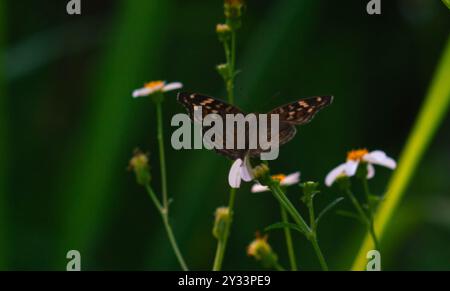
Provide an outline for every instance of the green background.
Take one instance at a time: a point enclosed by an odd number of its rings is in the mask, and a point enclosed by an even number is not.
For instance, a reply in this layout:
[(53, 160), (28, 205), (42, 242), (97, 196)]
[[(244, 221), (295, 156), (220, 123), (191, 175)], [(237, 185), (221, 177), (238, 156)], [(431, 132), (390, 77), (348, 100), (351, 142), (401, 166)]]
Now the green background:
[[(66, 251), (73, 249), (81, 251), (83, 270), (179, 270), (178, 265), (169, 244), (159, 215), (146, 194), (126, 169), (134, 147), (149, 151), (155, 188), (160, 189), (154, 105), (147, 98), (132, 100), (131, 91), (150, 80), (182, 81), (186, 90), (226, 98), (223, 83), (213, 66), (224, 61), (223, 50), (215, 35), (215, 25), (223, 20), (222, 1), (174, 0), (82, 1), (82, 16), (66, 15), (66, 1), (9, 1), (0, 2), (0, 61), (5, 69), (0, 71), (0, 270), (66, 270)], [(243, 110), (264, 112), (280, 104), (311, 95), (335, 95), (335, 102), (311, 123), (301, 128), (296, 138), (282, 148), (279, 159), (271, 163), (273, 172), (302, 171), (302, 179), (322, 181), (329, 170), (344, 161), (347, 150), (362, 147), (384, 150), (397, 160), (422, 103), (450, 31), (449, 11), (440, 1), (418, 0), (382, 1), (382, 15), (368, 16), (365, 1), (287, 0), (248, 0), (238, 40), (237, 57), (240, 73), (237, 79), (236, 102)], [(385, 269), (398, 270), (450, 269), (450, 188), (448, 179), (450, 170), (450, 120), (447, 116), (419, 167), (382, 243), (384, 249), (382, 259)], [(216, 242), (211, 233), (215, 208), (228, 203), (227, 176), (230, 162), (210, 151), (175, 151), (170, 146), (170, 116), (184, 111), (171, 91), (164, 105), (169, 187), (173, 200), (170, 217), (181, 249), (192, 270), (208, 270), (212, 266)], [(224, 264), (226, 270), (258, 270), (261, 266), (245, 253), (256, 232), (279, 219), (279, 206), (269, 193), (251, 194), (246, 183), (238, 192), (233, 226)], [(354, 221), (330, 213), (322, 222), (319, 231), (320, 243), (332, 269), (349, 269), (364, 235), (364, 229)], [(300, 269), (319, 269), (313, 250), (303, 237), (293, 234)], [(283, 231), (274, 231), (268, 238), (283, 265), (288, 266)], [(373, 192), (384, 193), (391, 170), (377, 168), (377, 176), (370, 182)], [(339, 196), (338, 190), (323, 188), (316, 205), (322, 207)], [(299, 188), (290, 187), (289, 197), (299, 206)], [(352, 209), (346, 201), (340, 208)]]

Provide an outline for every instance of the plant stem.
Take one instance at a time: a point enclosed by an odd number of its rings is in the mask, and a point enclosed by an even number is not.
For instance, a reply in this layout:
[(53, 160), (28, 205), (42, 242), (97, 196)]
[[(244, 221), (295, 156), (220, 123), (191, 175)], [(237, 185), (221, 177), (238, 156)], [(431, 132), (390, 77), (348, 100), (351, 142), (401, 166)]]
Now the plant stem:
[[(293, 245), (291, 231), (289, 227), (284, 227), (285, 236), (289, 259), (292, 271), (297, 271), (298, 269), (294, 250)], [(280, 205), (281, 214), (282, 220), (285, 224), (289, 222), (287, 214), (285, 209)]]
[(377, 250), (380, 250), (378, 240), (375, 233), (373, 219), (366, 214), (363, 209), (359, 202), (350, 190), (351, 189), (346, 189), (346, 193), (348, 197), (357, 211), (361, 219), (364, 223), (373, 241), (374, 245)]
[(285, 208), (297, 224), (302, 231), (302, 232), (311, 243), (316, 253), (316, 255), (320, 263), (322, 270), (326, 271), (328, 270), (328, 266), (323, 255), (321, 250), (318, 244), (316, 234), (310, 228), (284, 193), (277, 182), (272, 182), (268, 184), (268, 185), (272, 193), (279, 202), (280, 202), (281, 206)]
[[(226, 58), (227, 63), (229, 70), (229, 78), (225, 80), (225, 84), (227, 92), (228, 97), (228, 101), (232, 106), (234, 103), (234, 88), (236, 53), (236, 33), (233, 29), (231, 39), (231, 48), (227, 41), (224, 42), (224, 47)], [(220, 271), (222, 267), (223, 260), (227, 245), (228, 238), (230, 233), (234, 212), (234, 206), (236, 193), (236, 189), (230, 187), (229, 197), (229, 201), (228, 206), (231, 218), (227, 224), (225, 230), (225, 234), (222, 241), (219, 239), (217, 244), (216, 253), (213, 266), (213, 271)]]
[(187, 271), (189, 270), (180, 251), (171, 227), (169, 220), (167, 209), (162, 206), (153, 190), (149, 184), (146, 184), (145, 187), (149, 196), (154, 203), (156, 207), (160, 213), (171, 245), (180, 265), (183, 271)]
[(167, 213), (169, 209), (168, 204), (167, 184), (166, 167), (165, 154), (164, 145), (163, 132), (162, 101), (156, 103), (157, 119), (157, 138), (159, 146), (160, 168), (161, 181), (162, 193), (162, 203), (164, 208)]
[(315, 234), (309, 239), (315, 251), (322, 269), (322, 270), (327, 271), (328, 271), (328, 266), (326, 262), (322, 252), (319, 246), (316, 235)]
[(218, 241), (215, 258), (213, 267), (213, 271), (220, 271), (222, 266), (224, 256), (227, 244), (228, 238), (230, 233), (231, 225), (233, 218), (233, 212), (236, 193), (236, 189), (232, 188), (230, 188), (229, 198), (229, 202), (228, 206), (230, 213), (230, 219), (226, 226), (223, 240), (219, 239)]

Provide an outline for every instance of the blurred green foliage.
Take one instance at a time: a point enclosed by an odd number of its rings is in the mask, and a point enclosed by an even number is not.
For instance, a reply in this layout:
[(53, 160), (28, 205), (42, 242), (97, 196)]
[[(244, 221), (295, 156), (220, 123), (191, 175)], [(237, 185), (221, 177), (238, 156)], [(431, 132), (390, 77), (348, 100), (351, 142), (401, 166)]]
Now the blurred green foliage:
[[(19, 1), (0, 1), (0, 64), (5, 53), (4, 69), (0, 75), (0, 267), (4, 269), (37, 270), (65, 270), (65, 253), (71, 249), (81, 250), (83, 269), (160, 270), (179, 269), (159, 217), (145, 193), (126, 168), (133, 149), (138, 146), (150, 152), (155, 188), (159, 190), (155, 113), (152, 103), (144, 98), (133, 100), (129, 94), (147, 80), (183, 81), (186, 90), (224, 98), (223, 84), (213, 67), (224, 60), (222, 49), (215, 36), (215, 25), (222, 20), (222, 1), (178, 0), (82, 1), (82, 16), (70, 16), (65, 13), (65, 3), (32, 1), (25, 10)], [(246, 111), (263, 111), (300, 97), (333, 93), (336, 101), (310, 124), (299, 129), (297, 137), (282, 148), (280, 158), (271, 165), (275, 172), (302, 171), (302, 179), (322, 181), (328, 170), (344, 160), (346, 151), (353, 148), (383, 149), (393, 157), (397, 157), (413, 124), (450, 31), (448, 9), (438, 1), (418, 0), (384, 1), (381, 16), (368, 16), (365, 11), (365, 1), (287, 0), (248, 0), (243, 26), (238, 37), (238, 78), (236, 103)], [(450, 167), (450, 122), (448, 115), (418, 169), (384, 241), (386, 269), (449, 269), (450, 205), (448, 174)], [(216, 243), (211, 233), (215, 208), (227, 203), (227, 174), (229, 162), (209, 151), (173, 151), (166, 136), (170, 196), (174, 199), (171, 210), (172, 223), (181, 248), (191, 269), (211, 269)], [(280, 219), (279, 207), (269, 193), (249, 194), (249, 184), (238, 191), (235, 218), (223, 269), (259, 269), (259, 265), (245, 254), (247, 244), (253, 240), (255, 232)], [(319, 240), (332, 269), (349, 268), (363, 237), (363, 227), (331, 213), (320, 223)], [(294, 237), (300, 268), (319, 269), (312, 249), (299, 235)], [(288, 263), (283, 234), (279, 231), (271, 233), (269, 241), (284, 265)], [(171, 133), (170, 116), (183, 111), (171, 93), (165, 103), (165, 132)], [(373, 192), (383, 193), (391, 172), (380, 169), (371, 184)], [(322, 187), (317, 203), (318, 208), (335, 199), (339, 193)], [(300, 191), (293, 186), (289, 191), (290, 198), (299, 204)]]

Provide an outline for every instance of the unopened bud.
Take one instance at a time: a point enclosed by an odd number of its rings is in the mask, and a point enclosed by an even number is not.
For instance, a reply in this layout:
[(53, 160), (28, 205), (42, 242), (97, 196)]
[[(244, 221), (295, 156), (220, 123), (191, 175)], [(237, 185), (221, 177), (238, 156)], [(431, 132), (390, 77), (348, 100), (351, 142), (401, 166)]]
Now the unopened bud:
[(215, 220), (213, 230), (213, 235), (219, 240), (223, 240), (225, 239), (227, 226), (231, 221), (231, 217), (229, 208), (227, 207), (220, 207), (216, 209), (215, 216)]
[(253, 257), (257, 260), (262, 262), (263, 266), (269, 268), (277, 265), (278, 257), (272, 249), (267, 241), (268, 237), (266, 234), (263, 238), (257, 233), (255, 240), (250, 243), (247, 249), (247, 254)]
[(135, 172), (137, 181), (138, 184), (143, 185), (150, 183), (151, 179), (150, 169), (148, 161), (148, 156), (140, 151), (139, 149), (136, 149), (132, 158), (130, 161), (129, 165), (129, 169), (133, 170)]
[(216, 28), (216, 32), (221, 42), (225, 42), (229, 40), (230, 38), (231, 33), (231, 29), (229, 25), (227, 24), (217, 24)]

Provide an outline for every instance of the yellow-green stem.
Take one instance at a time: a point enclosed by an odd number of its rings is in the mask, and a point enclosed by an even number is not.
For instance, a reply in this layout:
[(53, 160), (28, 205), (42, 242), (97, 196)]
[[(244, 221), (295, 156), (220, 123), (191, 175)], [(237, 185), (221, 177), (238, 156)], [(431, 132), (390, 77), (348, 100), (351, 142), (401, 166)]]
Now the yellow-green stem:
[(165, 155), (163, 133), (163, 125), (162, 100), (161, 102), (157, 102), (156, 106), (157, 116), (157, 137), (159, 148), (160, 165), (160, 169), (162, 193), (162, 203), (164, 208), (167, 213), (168, 211), (168, 200), (167, 185), (166, 166)]
[[(443, 119), (448, 111), (450, 100), (450, 37), (449, 37), (442, 57), (437, 69), (421, 111), (416, 121), (409, 138), (399, 160), (399, 164), (388, 186), (386, 195), (384, 200), (377, 211), (374, 218), (375, 226), (375, 232), (381, 239), (412, 177)], [(373, 244), (369, 236), (366, 236), (352, 267), (353, 270), (364, 270), (367, 262), (366, 257), (367, 252), (373, 248)]]
[(145, 187), (147, 191), (148, 194), (158, 210), (159, 211), (162, 218), (165, 229), (169, 239), (171, 245), (179, 263), (183, 271), (187, 271), (189, 270), (187, 266), (179, 248), (176, 240), (171, 226), (169, 220), (167, 209), (162, 205), (161, 204), (155, 193), (149, 184), (146, 184)]
[[(285, 238), (286, 240), (286, 245), (291, 268), (292, 272), (298, 270), (295, 253), (293, 245), (292, 238), (291, 229), (288, 227), (284, 227)], [(288, 216), (285, 209), (280, 205), (281, 216), (284, 223), (289, 223)]]

